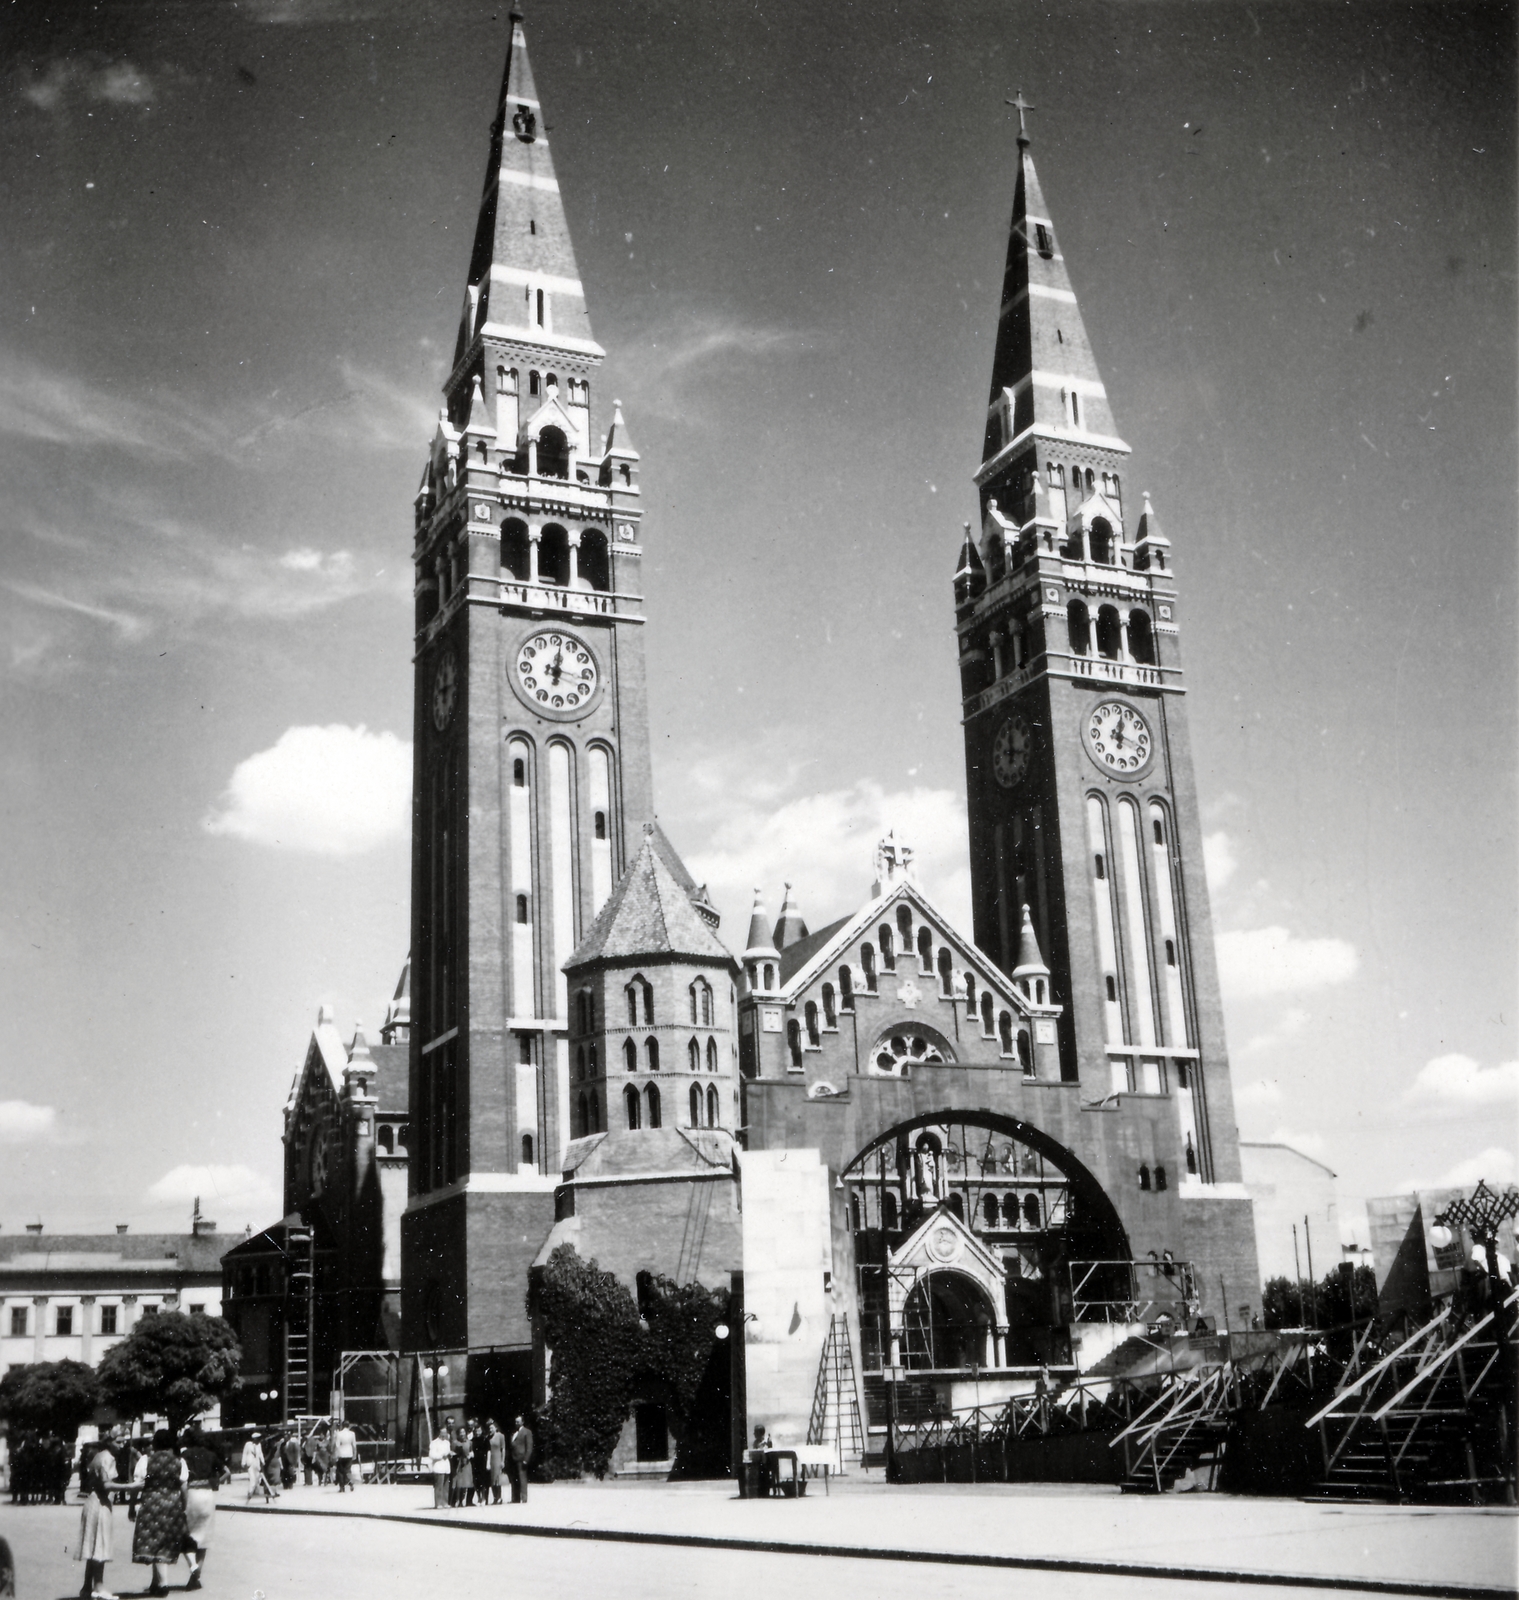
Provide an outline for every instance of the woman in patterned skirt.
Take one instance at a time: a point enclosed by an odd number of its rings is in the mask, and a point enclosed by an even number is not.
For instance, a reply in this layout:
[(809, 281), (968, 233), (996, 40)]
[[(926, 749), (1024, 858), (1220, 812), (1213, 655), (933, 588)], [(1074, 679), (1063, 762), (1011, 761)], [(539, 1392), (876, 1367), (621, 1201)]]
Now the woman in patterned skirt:
[(148, 1594), (159, 1597), (168, 1593), (165, 1581), (166, 1569), (177, 1561), (187, 1544), (187, 1527), (183, 1489), (190, 1473), (174, 1447), (174, 1436), (168, 1429), (160, 1429), (154, 1434), (152, 1451), (139, 1463), (136, 1476), (142, 1488), (134, 1531), (133, 1563), (151, 1565), (152, 1579)]
[(86, 1496), (82, 1509), (79, 1535), (74, 1552), (75, 1559), (85, 1562), (85, 1577), (80, 1600), (116, 1600), (104, 1587), (104, 1570), (113, 1553), (113, 1517), (110, 1488), (115, 1474), (115, 1463), (111, 1451), (103, 1446), (96, 1450), (81, 1473), (82, 1489)]

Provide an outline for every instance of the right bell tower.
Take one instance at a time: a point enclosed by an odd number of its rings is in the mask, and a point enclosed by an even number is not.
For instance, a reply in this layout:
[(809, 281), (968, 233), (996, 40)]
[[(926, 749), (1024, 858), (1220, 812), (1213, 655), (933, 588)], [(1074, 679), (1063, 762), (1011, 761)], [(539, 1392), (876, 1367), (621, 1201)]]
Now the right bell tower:
[(1137, 1095), (1172, 1101), (1186, 1187), (1239, 1183), (1239, 1156), (1189, 740), (1179, 642), (1180, 606), (1169, 546), (1147, 497), (1133, 492), (1128, 446), (1118, 432), (1030, 151), (1020, 94), (1017, 174), (978, 484), (980, 536), (968, 525), (954, 584), (967, 768), (974, 931), (978, 943), (1009, 972), (1016, 960), (1023, 905), (1029, 907), (1059, 1005), (1062, 1078), (1080, 1083), (1082, 1105), (1119, 1107)]

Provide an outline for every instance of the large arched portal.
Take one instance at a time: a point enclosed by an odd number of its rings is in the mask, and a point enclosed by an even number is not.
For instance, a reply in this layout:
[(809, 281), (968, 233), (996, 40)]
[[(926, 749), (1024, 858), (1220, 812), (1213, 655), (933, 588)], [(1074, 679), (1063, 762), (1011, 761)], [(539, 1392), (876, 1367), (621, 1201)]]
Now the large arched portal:
[(857, 1268), (864, 1365), (870, 1371), (889, 1365), (936, 1371), (1019, 1367), (1068, 1360), (1068, 1326), (1090, 1314), (1087, 1307), (1125, 1302), (1131, 1294), (1129, 1239), (1115, 1208), (1093, 1174), (1067, 1149), (1031, 1125), (989, 1112), (940, 1112), (897, 1125), (878, 1136), (844, 1170)]

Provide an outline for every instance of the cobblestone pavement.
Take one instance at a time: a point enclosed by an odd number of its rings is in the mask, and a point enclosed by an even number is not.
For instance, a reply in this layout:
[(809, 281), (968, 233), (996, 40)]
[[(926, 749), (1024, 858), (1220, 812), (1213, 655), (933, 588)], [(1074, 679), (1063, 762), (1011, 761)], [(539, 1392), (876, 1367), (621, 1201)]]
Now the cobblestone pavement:
[[(367, 1487), (349, 1496), (322, 1489), (289, 1491), (272, 1510), (244, 1511), (240, 1484), (225, 1495), (203, 1592), (237, 1599), (318, 1596), (323, 1600), (415, 1600), (528, 1586), (528, 1593), (566, 1593), (593, 1584), (599, 1597), (693, 1595), (753, 1583), (786, 1592), (825, 1581), (844, 1600), (933, 1595), (1005, 1600), (1011, 1584), (1024, 1596), (1104, 1600), (1242, 1595), (1238, 1573), (1270, 1575), (1302, 1594), (1373, 1592), (1498, 1594), (1514, 1590), (1518, 1525), (1514, 1512), (1335, 1506), (1199, 1495), (1136, 1498), (1079, 1486), (892, 1487), (855, 1480), (799, 1501), (739, 1502), (728, 1485), (536, 1485), (528, 1505), (435, 1513), (425, 1486)], [(19, 1558), (18, 1600), (63, 1600), (77, 1593), (83, 1571), (64, 1554), (79, 1513), (73, 1507), (0, 1508), (0, 1528)], [(148, 1571), (127, 1561), (131, 1526), (118, 1513), (120, 1558), (107, 1570), (107, 1586), (120, 1595), (143, 1592)], [(962, 1554), (1087, 1562), (1110, 1570), (1064, 1571), (959, 1565)], [(746, 1540), (840, 1551), (826, 1554), (629, 1542), (656, 1539)], [(910, 1561), (844, 1553), (843, 1548), (917, 1553)], [(511, 1526), (551, 1536), (501, 1537)]]

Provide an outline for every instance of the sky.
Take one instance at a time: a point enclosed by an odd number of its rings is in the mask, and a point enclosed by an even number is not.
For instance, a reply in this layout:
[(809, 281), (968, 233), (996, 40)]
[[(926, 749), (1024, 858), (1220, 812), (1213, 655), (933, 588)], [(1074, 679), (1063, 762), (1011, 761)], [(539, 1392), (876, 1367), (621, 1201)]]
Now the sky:
[[(1516, 1177), (1516, 716), (1515, 19), (1511, 5), (1096, 3), (534, 2), (526, 30), (593, 324), (642, 457), (651, 710), (659, 817), (741, 942), (752, 888), (792, 881), (815, 927), (865, 898), (874, 841), (890, 825), (915, 844), (928, 894), (968, 927), (964, 778), (950, 580), (974, 489), (1014, 171), (1013, 92), (1025, 91), (1035, 159), (1138, 488), (1149, 491), (1174, 547), (1192, 734), (1242, 1136), (1288, 1141), (1337, 1170), (1343, 1210), (1412, 1184)], [(506, 10), (471, 0), (112, 0), (12, 12), (0, 66), (0, 822), (0, 1228), (185, 1227), (193, 1197), (227, 1229), (278, 1215), (281, 1111), (320, 1005), (374, 1033), (408, 940), (411, 509), (454, 336), (507, 31)]]

